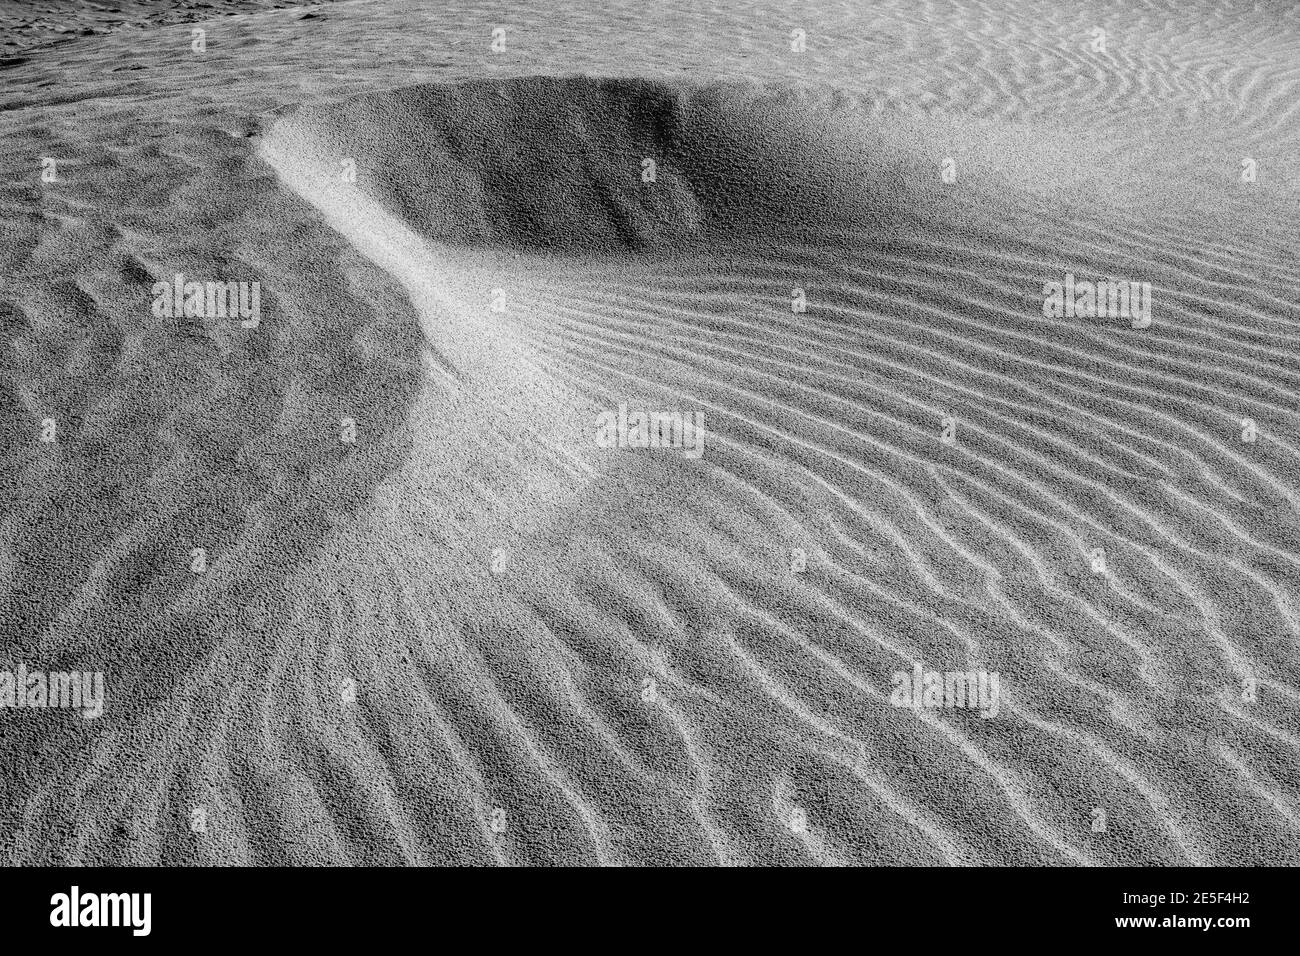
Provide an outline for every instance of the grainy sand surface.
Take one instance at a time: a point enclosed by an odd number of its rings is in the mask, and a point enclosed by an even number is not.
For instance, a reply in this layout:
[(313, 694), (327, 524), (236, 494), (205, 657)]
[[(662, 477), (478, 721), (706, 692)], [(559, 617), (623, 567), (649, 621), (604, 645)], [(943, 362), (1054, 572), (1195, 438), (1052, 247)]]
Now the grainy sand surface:
[[(0, 671), (102, 672), (104, 713), (0, 706), (0, 860), (6, 863), (1251, 864), (1300, 862), (1300, 9), (1291, 3), (1129, 2), (486, 4), (354, 0), (309, 7), (270, 3), (0, 3)], [(620, 406), (702, 415), (704, 449), (600, 447), (595, 422)], [(1151, 318), (1046, 314), (1046, 286), (1067, 276), (1150, 283)], [(896, 677), (916, 668), (997, 675), (997, 711), (892, 705)], [(259, 284), (259, 319), (155, 314), (155, 286), (175, 277)]]

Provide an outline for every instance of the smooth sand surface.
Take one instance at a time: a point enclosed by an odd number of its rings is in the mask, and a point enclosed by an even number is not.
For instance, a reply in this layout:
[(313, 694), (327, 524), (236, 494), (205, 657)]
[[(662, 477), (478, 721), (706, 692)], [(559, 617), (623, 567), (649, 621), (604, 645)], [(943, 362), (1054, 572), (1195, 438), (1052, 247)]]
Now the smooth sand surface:
[[(1288, 3), (1001, 3), (544, 5), (509, 11), (490, 5), (355, 0), (311, 7), (172, 4), (152, 22), (15, 50), (0, 68), (0, 668), (104, 673), (104, 714), (0, 708), (0, 861), (8, 863), (1245, 864), (1300, 863), (1300, 190), (1300, 12)], [(703, 414), (704, 450), (600, 447), (593, 423), (619, 405)], [(1043, 286), (1067, 275), (1150, 283), (1151, 325), (1113, 316), (1045, 315)], [(915, 667), (998, 674), (998, 710), (893, 707), (894, 675)], [(175, 277), (260, 284), (260, 321), (154, 314), (154, 286)]]

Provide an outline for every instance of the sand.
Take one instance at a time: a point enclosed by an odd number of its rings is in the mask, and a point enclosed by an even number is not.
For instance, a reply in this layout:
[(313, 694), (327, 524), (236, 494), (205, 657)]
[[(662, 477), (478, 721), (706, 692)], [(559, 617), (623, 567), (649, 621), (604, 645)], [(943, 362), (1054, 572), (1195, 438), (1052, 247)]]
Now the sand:
[[(527, 8), (355, 0), (310, 7), (269, 3), (47, 4), (5, 37), (0, 91), (0, 850), (4, 864), (1050, 864), (1054, 865), (1300, 863), (1300, 261), (1297, 257), (1300, 16), (1291, 4), (1166, 3), (668, 4), (625, 10), (572, 0)], [(102, 674), (103, 712), (4, 704), (4, 672)], [(1051, 285), (1114, 279), (1149, 287), (1149, 317), (1050, 308)], [(256, 316), (159, 306), (177, 277), (258, 287)], [(629, 448), (601, 430), (643, 409), (702, 423), (696, 444)], [(982, 675), (981, 706), (901, 700), (917, 671)]]

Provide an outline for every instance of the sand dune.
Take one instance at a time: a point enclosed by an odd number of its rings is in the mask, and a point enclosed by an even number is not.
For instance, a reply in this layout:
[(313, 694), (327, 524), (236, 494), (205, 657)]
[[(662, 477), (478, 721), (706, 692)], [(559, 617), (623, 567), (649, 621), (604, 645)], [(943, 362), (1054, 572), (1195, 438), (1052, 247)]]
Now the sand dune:
[(142, 31), (169, 24), (210, 21), (216, 16), (273, 10), (295, 12), (304, 19), (322, 16), (317, 8), (333, 0), (314, 0), (306, 4), (289, 0), (168, 0), (162, 3), (143, 0), (0, 0), (0, 54), (14, 66), (16, 60), (26, 60), (39, 48), (75, 38), (107, 34), (121, 30)]
[[(0, 710), (0, 846), (11, 863), (1248, 864), (1300, 862), (1300, 511), (1300, 267), (1294, 247), (1298, 18), (1274, 7), (942, 3), (780, 12), (740, 4), (607, 21), (582, 5), (510, 17), (502, 54), (489, 49), (497, 14), (466, 5), (425, 24), (403, 2), (339, 2), (310, 22), (287, 10), (210, 20), (211, 57), (186, 53), (186, 26), (156, 28), (150, 63), (100, 87), (42, 84), (61, 57), (88, 71), (122, 62), (126, 33), (67, 42), (6, 70), (0, 130), (8, 142), (0, 315), (6, 342), (0, 405), (0, 666), (104, 672), (104, 716), (89, 721), (59, 710)], [(261, 284), (259, 321), (154, 314), (154, 286), (175, 276)], [(700, 448), (602, 447), (598, 423), (622, 407), (703, 416)], [(997, 675), (994, 707), (895, 707), (898, 679), (916, 669)], [(1115, 279), (1149, 285), (1149, 317), (1050, 311), (1047, 285)], [(40, 182), (44, 156), (59, 156), (60, 179)]]

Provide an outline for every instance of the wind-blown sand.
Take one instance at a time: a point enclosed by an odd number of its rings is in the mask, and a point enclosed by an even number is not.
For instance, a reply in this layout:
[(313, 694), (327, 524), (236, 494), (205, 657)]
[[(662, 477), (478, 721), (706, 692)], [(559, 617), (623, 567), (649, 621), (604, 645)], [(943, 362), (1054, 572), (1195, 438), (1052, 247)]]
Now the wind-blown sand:
[[(669, 4), (625, 13), (576, 2), (510, 14), (489, 6), (353, 0), (308, 9), (218, 3), (222, 17), (45, 43), (0, 62), (0, 496), (0, 669), (103, 672), (104, 714), (89, 721), (66, 709), (0, 709), (0, 859), (7, 863), (1254, 864), (1300, 862), (1300, 262), (1297, 257), (1300, 16), (1290, 4), (899, 3), (858, 13), (854, 5)], [(620, 405), (703, 415), (703, 450), (600, 447), (595, 422)], [(1044, 313), (1044, 286), (1067, 275), (1150, 283), (1152, 320)], [(895, 676), (915, 667), (997, 674), (997, 710), (893, 707)], [(154, 284), (194, 279), (260, 283), (260, 321), (154, 314)]]

